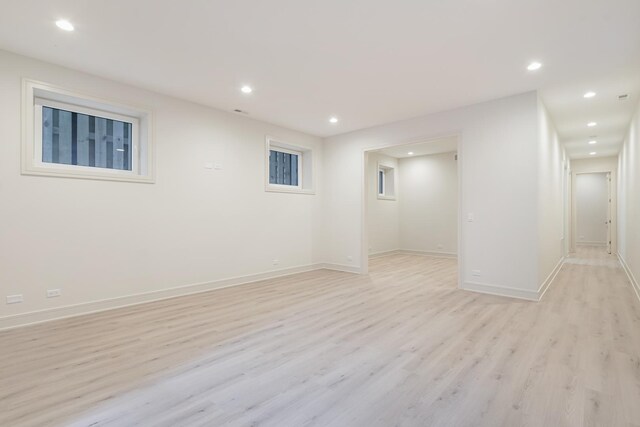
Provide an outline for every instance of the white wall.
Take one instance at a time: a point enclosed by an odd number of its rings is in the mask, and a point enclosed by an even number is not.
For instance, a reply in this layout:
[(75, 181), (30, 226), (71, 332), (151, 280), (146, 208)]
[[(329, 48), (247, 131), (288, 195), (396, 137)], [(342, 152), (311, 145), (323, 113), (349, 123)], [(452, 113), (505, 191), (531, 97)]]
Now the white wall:
[(458, 172), (454, 152), (440, 154), (403, 158), (399, 160), (399, 169), (400, 183), (399, 187), (400, 201), (399, 221), (400, 227), (400, 248), (404, 250), (451, 254), (457, 254), (458, 224)]
[(542, 101), (538, 97), (538, 186), (537, 203), (538, 221), (538, 286), (548, 285), (556, 268), (566, 253), (565, 235), (566, 219), (568, 215), (566, 200), (566, 191), (568, 184), (568, 160), (559, 139), (555, 126)]
[(618, 188), (620, 204), (618, 211), (618, 252), (624, 263), (628, 273), (632, 276), (638, 292), (640, 292), (638, 285), (640, 278), (640, 149), (640, 105), (634, 114), (619, 157), (619, 184)]
[(594, 174), (579, 174), (576, 178), (576, 198), (577, 234), (578, 238), (577, 243), (598, 244), (605, 245), (607, 241), (607, 226), (605, 223), (608, 219), (609, 211), (608, 213), (609, 185), (606, 173), (596, 173)]
[[(320, 239), (320, 183), (316, 182), (316, 195), (268, 193), (264, 189), (264, 135), (272, 135), (284, 141), (314, 148), (317, 159), (322, 157), (322, 139), (258, 121), (116, 83), (60, 67), (0, 51), (0, 118), (0, 201), (0, 317), (82, 303), (168, 289), (179, 286), (314, 264), (321, 259), (316, 244)], [(156, 184), (142, 184), (20, 175), (20, 130), (21, 80), (24, 76), (126, 104), (148, 106), (155, 114)], [(4, 305), (4, 296), (23, 293), (25, 300), (22, 304)], [(60, 298), (45, 299), (45, 290), (60, 287), (64, 293)], [(223, 170), (208, 170), (203, 167), (208, 160), (223, 163)], [(321, 177), (320, 162), (316, 162), (317, 178)], [(279, 259), (279, 265), (273, 266), (272, 259)]]
[[(460, 134), (460, 155), (462, 203), (461, 210), (465, 219), (470, 212), (474, 215), (474, 222), (462, 221), (460, 254), (463, 287), (477, 290), (501, 292), (524, 297), (535, 297), (539, 286), (538, 245), (538, 100), (535, 91), (520, 95), (463, 108), (345, 134), (327, 139), (324, 148), (324, 234), (326, 238), (323, 250), (324, 255), (330, 262), (343, 263), (352, 256), (354, 266), (366, 267), (367, 252), (362, 240), (365, 217), (363, 212), (364, 150), (428, 139), (454, 134)], [(472, 276), (472, 270), (480, 270), (480, 276)]]
[[(372, 152), (368, 154), (368, 177), (367, 184), (368, 190), (367, 205), (369, 245), (369, 254), (376, 254), (395, 250), (399, 249), (399, 197), (397, 189), (399, 188), (398, 165), (398, 161), (396, 158), (384, 155), (380, 153)], [(378, 199), (378, 168), (379, 164), (392, 167), (394, 168), (396, 193), (395, 200), (383, 199)]]

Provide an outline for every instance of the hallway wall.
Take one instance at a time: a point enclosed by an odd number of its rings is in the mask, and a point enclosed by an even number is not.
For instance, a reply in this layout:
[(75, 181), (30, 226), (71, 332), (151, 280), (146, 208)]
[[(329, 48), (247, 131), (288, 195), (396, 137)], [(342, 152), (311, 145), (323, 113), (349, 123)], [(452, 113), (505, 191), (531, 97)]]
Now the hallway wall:
[(618, 189), (620, 202), (618, 212), (618, 252), (628, 272), (632, 277), (637, 291), (640, 292), (638, 281), (640, 277), (640, 156), (640, 104), (634, 114), (621, 151), (618, 164), (619, 170), (619, 184)]
[(538, 282), (541, 292), (550, 284), (551, 280), (558, 270), (565, 253), (565, 218), (567, 214), (564, 199), (565, 195), (564, 186), (568, 185), (565, 173), (568, 163), (564, 149), (561, 145), (555, 125), (541, 99), (538, 98), (538, 184), (537, 203), (538, 221), (537, 225), (538, 237)]

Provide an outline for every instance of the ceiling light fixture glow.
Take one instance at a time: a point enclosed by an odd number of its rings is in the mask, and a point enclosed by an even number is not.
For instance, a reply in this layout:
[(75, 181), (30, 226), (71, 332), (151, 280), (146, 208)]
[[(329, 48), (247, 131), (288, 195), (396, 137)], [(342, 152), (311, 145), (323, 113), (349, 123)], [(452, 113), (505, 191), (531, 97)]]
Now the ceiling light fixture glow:
[(591, 152), (588, 154), (593, 155), (591, 156), (598, 154), (595, 152)]
[(597, 141), (595, 140), (590, 140), (589, 143), (590, 144), (592, 145), (597, 143)]
[(592, 91), (590, 91), (586, 92), (583, 96), (585, 98), (592, 98), (596, 96), (596, 93)]
[(62, 19), (56, 21), (56, 26), (61, 29), (65, 31), (74, 31), (74, 27), (69, 21)]
[(532, 62), (527, 66), (527, 70), (531, 71), (535, 71), (541, 68), (542, 66), (543, 65), (539, 62), (536, 61)]
[(590, 122), (586, 125), (589, 127), (593, 127), (597, 126), (597, 123), (595, 122)]
[(408, 151), (408, 155), (411, 156), (414, 154), (414, 153), (410, 151), (409, 153)]
[(334, 116), (335, 117), (330, 117), (329, 120), (330, 123), (334, 124), (338, 122), (338, 118)]
[(252, 93), (253, 90), (251, 86), (245, 85), (246, 86), (242, 86), (241, 91), (246, 94), (248, 94)]

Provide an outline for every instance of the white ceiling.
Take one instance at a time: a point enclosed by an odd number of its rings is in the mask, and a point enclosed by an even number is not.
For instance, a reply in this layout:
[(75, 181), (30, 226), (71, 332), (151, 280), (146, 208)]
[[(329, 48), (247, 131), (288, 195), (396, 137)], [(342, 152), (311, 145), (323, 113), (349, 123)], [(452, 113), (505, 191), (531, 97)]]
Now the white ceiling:
[[(428, 141), (414, 143), (377, 150), (376, 151), (391, 157), (400, 158), (413, 157), (443, 153), (456, 151), (457, 149), (458, 137), (447, 137)], [(414, 153), (411, 155), (407, 154), (410, 152)]]
[[(251, 117), (323, 137), (541, 88), (557, 88), (580, 81), (586, 85), (573, 87), (581, 101), (580, 92), (605, 75), (616, 80), (616, 72), (637, 73), (640, 68), (640, 0), (395, 0), (325, 0), (321, 1), (279, 0), (120, 0), (98, 1), (76, 0), (0, 0), (0, 48), (226, 110), (240, 109), (248, 111)], [(568, 130), (582, 110), (575, 107), (564, 116), (558, 107), (563, 96), (574, 97), (574, 92), (556, 96), (550, 91), (547, 99), (562, 134), (579, 139), (584, 135)], [(67, 34), (54, 26), (55, 19), (68, 18), (77, 30)], [(533, 59), (543, 61), (544, 67), (533, 74), (524, 67)], [(243, 95), (238, 88), (247, 83), (256, 89), (251, 95)], [(331, 114), (341, 118), (335, 126), (327, 122)], [(592, 117), (607, 124), (609, 120)]]
[[(578, 78), (571, 82), (541, 90), (540, 94), (555, 123), (568, 155), (572, 158), (591, 158), (590, 152), (597, 152), (596, 157), (616, 156), (619, 152), (633, 113), (639, 102), (640, 86), (640, 73), (636, 70), (619, 70), (612, 74), (596, 78)], [(582, 96), (588, 91), (597, 92), (595, 97), (586, 99)], [(624, 93), (629, 95), (625, 101), (617, 98)], [(597, 127), (587, 127), (588, 122), (597, 122)], [(593, 145), (588, 144), (591, 139), (598, 141)]]

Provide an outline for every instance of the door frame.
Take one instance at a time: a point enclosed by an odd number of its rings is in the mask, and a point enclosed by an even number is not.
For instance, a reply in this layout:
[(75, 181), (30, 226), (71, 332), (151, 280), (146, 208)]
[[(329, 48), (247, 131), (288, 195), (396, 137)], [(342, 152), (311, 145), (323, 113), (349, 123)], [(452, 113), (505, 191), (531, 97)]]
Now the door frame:
[(616, 180), (616, 171), (609, 168), (595, 168), (590, 170), (571, 171), (571, 199), (570, 220), (571, 224), (570, 229), (570, 246), (569, 250), (572, 254), (576, 252), (577, 240), (577, 200), (576, 179), (578, 175), (591, 174), (605, 174), (608, 178), (608, 192), (609, 196), (608, 211), (608, 221), (609, 221), (607, 233), (609, 238), (606, 246), (608, 254), (617, 254), (617, 200), (615, 191), (614, 191)]
[(456, 150), (458, 158), (457, 162), (458, 186), (458, 214), (457, 222), (458, 228), (457, 233), (458, 245), (457, 249), (458, 283), (458, 288), (462, 289), (464, 274), (464, 256), (463, 235), (464, 233), (462, 217), (463, 199), (463, 155), (462, 132), (451, 132), (420, 138), (414, 138), (410, 140), (394, 143), (390, 143), (362, 148), (361, 159), (362, 184), (361, 189), (361, 254), (360, 252), (361, 265), (360, 274), (367, 274), (369, 266), (368, 217), (367, 213), (368, 201), (369, 176), (367, 172), (368, 158), (369, 152), (376, 151), (382, 149), (424, 143), (433, 142), (440, 139), (455, 137), (457, 141)]

